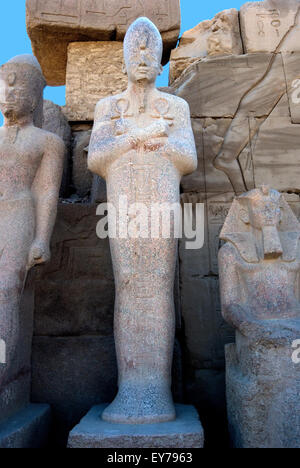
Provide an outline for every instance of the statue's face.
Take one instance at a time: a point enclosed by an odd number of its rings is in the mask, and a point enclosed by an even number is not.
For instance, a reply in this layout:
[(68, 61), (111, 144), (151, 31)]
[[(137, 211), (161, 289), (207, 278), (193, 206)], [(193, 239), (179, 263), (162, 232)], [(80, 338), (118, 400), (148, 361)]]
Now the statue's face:
[(0, 109), (5, 117), (17, 120), (34, 112), (37, 102), (36, 93), (30, 79), (30, 75), (26, 74), (22, 74), (20, 68), (14, 65), (6, 65), (0, 72)]
[(154, 83), (157, 77), (162, 71), (161, 61), (162, 53), (162, 40), (159, 32), (155, 30), (153, 25), (147, 20), (139, 19), (132, 25), (127, 34), (124, 43), (124, 51), (125, 61), (129, 82), (137, 82), (146, 81), (149, 83)]
[(269, 198), (267, 199), (260, 198), (249, 201), (249, 210), (250, 224), (257, 229), (262, 229), (266, 227), (270, 227), (277, 228), (281, 221), (281, 209), (279, 203), (275, 202)]
[(282, 255), (283, 251), (278, 228), (281, 221), (281, 212), (280, 203), (270, 197), (260, 197), (249, 200), (249, 221), (252, 227), (262, 231), (263, 247), (263, 254), (265, 259), (276, 259)]

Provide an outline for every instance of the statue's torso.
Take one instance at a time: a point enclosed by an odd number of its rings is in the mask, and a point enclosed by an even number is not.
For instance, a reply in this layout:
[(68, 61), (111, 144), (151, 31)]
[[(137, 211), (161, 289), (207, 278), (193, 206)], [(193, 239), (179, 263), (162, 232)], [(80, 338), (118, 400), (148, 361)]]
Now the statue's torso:
[(18, 130), (11, 129), (8, 134), (5, 128), (0, 128), (0, 203), (6, 201), (22, 199), (31, 197), (31, 188), (43, 155), (43, 143), (40, 130), (33, 127)]
[[(119, 157), (110, 167), (107, 175), (108, 193), (109, 200), (113, 202), (121, 195), (126, 195), (129, 202), (142, 202), (146, 203), (161, 202), (174, 202), (179, 201), (179, 189), (180, 177), (178, 171), (165, 154), (160, 151), (155, 147), (155, 143), (165, 145), (168, 141), (167, 137), (153, 138), (150, 142), (142, 144)], [(177, 127), (175, 106), (173, 105), (172, 98), (162, 93), (157, 93), (155, 97), (149, 100), (147, 107), (144, 111), (139, 111), (135, 102), (122, 95), (111, 99), (111, 122), (113, 135), (120, 135), (125, 134), (132, 128), (138, 128), (143, 129), (161, 119), (169, 123), (170, 137)], [(126, 109), (122, 116), (120, 109)]]
[(292, 262), (285, 262), (281, 259), (272, 261), (268, 260), (261, 260), (258, 264), (248, 263), (245, 261), (241, 260), (237, 268), (240, 285), (242, 289), (245, 302), (250, 306), (252, 311), (258, 318), (267, 319), (300, 316), (300, 305), (296, 296), (297, 282), (300, 265), (300, 260), (299, 258)]

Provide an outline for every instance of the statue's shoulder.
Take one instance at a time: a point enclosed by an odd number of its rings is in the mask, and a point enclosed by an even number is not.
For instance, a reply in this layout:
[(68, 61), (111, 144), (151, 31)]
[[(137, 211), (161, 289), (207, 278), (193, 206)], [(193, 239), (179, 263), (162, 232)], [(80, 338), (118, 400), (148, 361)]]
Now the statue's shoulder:
[(100, 99), (97, 104), (95, 110), (95, 115), (94, 120), (96, 121), (103, 118), (110, 117), (114, 110), (117, 102), (121, 99), (125, 97), (124, 92), (113, 96), (110, 96)]
[(176, 96), (173, 94), (166, 92), (165, 92), (158, 90), (161, 98), (166, 100), (172, 105), (185, 110), (189, 110), (189, 106), (187, 102), (188, 101), (186, 101), (180, 97)]
[(64, 140), (56, 134), (40, 128), (36, 127), (32, 127), (32, 136), (34, 139), (34, 141), (39, 142), (44, 148), (48, 146), (53, 149), (55, 148), (60, 149), (65, 147)]
[(219, 261), (220, 263), (226, 261), (226, 262), (230, 262), (232, 260), (236, 260), (239, 256), (239, 252), (237, 248), (232, 242), (228, 241), (220, 248), (218, 255)]

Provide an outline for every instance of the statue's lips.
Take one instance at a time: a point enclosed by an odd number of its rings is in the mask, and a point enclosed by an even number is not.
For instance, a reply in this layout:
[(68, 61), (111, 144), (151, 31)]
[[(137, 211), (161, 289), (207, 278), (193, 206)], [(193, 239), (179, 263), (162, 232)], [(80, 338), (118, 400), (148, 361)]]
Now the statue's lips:
[(16, 105), (16, 102), (1, 102), (1, 104), (0, 102), (1, 106), (8, 110), (10, 109), (14, 109)]
[(147, 73), (149, 70), (149, 68), (145, 66), (139, 66), (137, 69), (137, 71), (143, 73)]

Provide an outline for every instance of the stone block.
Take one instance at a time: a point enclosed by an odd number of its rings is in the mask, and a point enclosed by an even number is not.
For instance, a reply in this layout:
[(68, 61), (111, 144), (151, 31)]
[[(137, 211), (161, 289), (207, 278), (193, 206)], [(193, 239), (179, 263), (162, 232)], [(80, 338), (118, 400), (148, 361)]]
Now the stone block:
[(194, 372), (190, 372), (189, 378), (185, 381), (186, 398), (188, 402), (196, 407), (199, 413), (201, 421), (203, 425), (205, 434), (205, 448), (215, 448), (216, 446), (228, 449), (229, 443), (228, 424), (226, 406), (225, 371), (222, 364), (220, 368), (212, 369), (195, 369)]
[[(207, 117), (216, 118), (233, 118), (235, 115), (240, 102), (244, 95), (266, 74), (272, 58), (272, 54), (250, 54), (247, 55), (205, 58), (190, 66), (172, 86), (175, 94), (183, 98), (189, 103), (192, 117), (197, 118), (203, 118)], [(272, 108), (274, 89), (276, 94), (277, 81), (282, 78), (284, 82), (284, 74), (281, 60), (279, 56), (279, 60), (275, 62), (274, 71), (275, 78), (272, 82), (272, 87), (267, 88), (263, 95), (257, 99), (255, 110), (257, 115), (263, 115)], [(246, 109), (248, 115), (250, 109)]]
[(91, 191), (92, 186), (93, 182), (93, 175), (88, 169), (87, 163), (88, 149), (89, 144), (91, 135), (91, 131), (84, 131), (80, 132), (74, 132), (72, 154), (72, 184), (75, 189), (78, 196), (82, 198), (88, 195)]
[(47, 100), (44, 100), (43, 111), (43, 129), (47, 131), (51, 132), (59, 136), (64, 141), (65, 145), (65, 151), (64, 168), (61, 187), (60, 192), (60, 197), (65, 197), (68, 192), (68, 186), (70, 182), (70, 160), (71, 138), (71, 129), (67, 119), (63, 113), (62, 108), (51, 101)]
[[(260, 342), (250, 344), (244, 336), (237, 334), (237, 344), (231, 344), (226, 347), (226, 362), (227, 368), (226, 375), (227, 399), (229, 426), (232, 444), (236, 448), (300, 448), (299, 402), (300, 382), (300, 365), (293, 362), (292, 357), (293, 350), (292, 345), (293, 339), (288, 339), (283, 343), (278, 341), (272, 345)], [(299, 338), (299, 324), (298, 331), (293, 338)]]
[(203, 21), (191, 30), (184, 32), (180, 40), (179, 46), (171, 51), (170, 72), (170, 83), (174, 82), (188, 66), (201, 58), (209, 56), (210, 57), (221, 55), (239, 55), (243, 53), (243, 49), (240, 32), (239, 15), (237, 9), (229, 9), (219, 13), (211, 20)]
[(67, 47), (70, 42), (83, 41), (109, 41), (113, 40), (122, 41), (129, 25), (140, 16), (146, 16), (156, 24), (162, 34), (165, 48), (165, 60), (167, 60), (171, 49), (176, 45), (180, 29), (180, 0), (149, 0), (141, 2), (137, 0), (49, 0), (26, 0), (26, 12), (27, 30), (32, 43), (33, 52), (37, 56), (49, 85), (54, 86), (65, 85), (65, 80), (67, 57)]
[(242, 6), (240, 10), (241, 32), (245, 50), (246, 53), (267, 52), (274, 52), (284, 50), (291, 52), (300, 51), (299, 40), (296, 35), (300, 32), (295, 25), (297, 25), (297, 11), (299, 7), (299, 0), (265, 0), (258, 2), (249, 2)]
[[(266, 182), (279, 191), (292, 191), (299, 190), (298, 157), (298, 126), (300, 121), (299, 100), (298, 94), (300, 89), (297, 54), (280, 53), (272, 57), (267, 54), (261, 54), (209, 59), (201, 61), (191, 66), (185, 75), (178, 79), (173, 88), (174, 92), (188, 101), (193, 117), (193, 126), (198, 155), (198, 171), (182, 179), (182, 187), (184, 192), (226, 193), (232, 191), (232, 186), (226, 174), (215, 168), (214, 161), (223, 148), (224, 140), (226, 150), (237, 155), (246, 185), (249, 190)], [(218, 80), (210, 94), (210, 85), (213, 80), (212, 71), (213, 67)], [(229, 91), (229, 89), (235, 81), (236, 89)], [(208, 105), (207, 99), (211, 102), (215, 101), (215, 105)], [(243, 74), (248, 67), (249, 77)], [(226, 67), (232, 63), (231, 71)], [(235, 70), (236, 76), (229, 76)], [(224, 91), (219, 93), (221, 87)], [(219, 73), (216, 67), (220, 67)]]
[(97, 237), (96, 230), (97, 223), (100, 218), (96, 216), (96, 205), (78, 204), (59, 204), (58, 215), (52, 239), (52, 258), (50, 262), (38, 269), (36, 283), (35, 310), (35, 336), (69, 336), (95, 334), (95, 333), (107, 336), (113, 333), (114, 283), (109, 243), (108, 239), (102, 240)]
[(278, 190), (285, 192), (298, 190), (300, 187), (299, 181), (300, 173), (300, 156), (299, 152), (300, 136), (300, 125), (291, 124), (291, 117), (273, 117), (272, 113), (265, 122), (261, 126), (258, 134), (255, 140), (255, 145), (252, 145), (252, 149), (254, 168), (254, 175), (257, 188), (263, 184), (268, 184)]
[(110, 95), (117, 94), (125, 90), (127, 86), (127, 77), (124, 73), (123, 68), (123, 44), (120, 42), (80, 42), (68, 44), (68, 59), (66, 77), (66, 104), (65, 113), (70, 121), (93, 121), (95, 108), (97, 103), (100, 99)]
[(142, 424), (138, 425), (130, 424), (114, 424), (103, 421), (100, 417), (107, 405), (100, 405), (92, 408), (88, 414), (83, 418), (79, 425), (72, 430), (69, 437), (68, 446), (70, 448), (146, 448), (202, 448), (204, 444), (204, 434), (203, 429), (196, 411), (192, 406), (176, 405), (177, 420), (170, 422), (155, 424)]
[(38, 405), (30, 404), (6, 421), (0, 424), (0, 449), (7, 448), (21, 449), (34, 448), (46, 448), (49, 440), (49, 435), (51, 420), (51, 413), (49, 405)]
[[(1, 382), (0, 399), (0, 422), (8, 418), (29, 403), (30, 395), (31, 359), (31, 348), (33, 332), (34, 291), (34, 274), (33, 270), (29, 275), (27, 279), (20, 307), (20, 331), (18, 343), (13, 362), (7, 375), (4, 382)], [(0, 364), (1, 366), (6, 364)]]
[(54, 444), (65, 445), (68, 432), (78, 423), (91, 406), (113, 399), (117, 390), (117, 370), (115, 354), (115, 348), (113, 336), (50, 337), (39, 337), (35, 336), (33, 341), (32, 360), (32, 402), (48, 402), (52, 408), (55, 427)]
[(205, 202), (205, 242), (202, 249), (188, 251), (185, 247), (186, 238), (180, 239), (179, 244), (180, 268), (180, 285), (182, 317), (184, 323), (185, 339), (188, 360), (186, 364), (195, 368), (224, 368), (224, 345), (232, 340), (233, 333), (231, 328), (225, 323), (221, 315), (221, 308), (219, 294), (217, 259), (218, 252), (220, 245), (218, 237), (231, 203), (233, 197), (232, 193), (222, 195), (214, 194), (214, 197), (207, 198), (204, 194), (182, 194), (182, 201), (193, 203)]
[(289, 113), (291, 120), (293, 124), (300, 124), (300, 80), (299, 63), (300, 57), (300, 53), (282, 53), (282, 56), (287, 84), (288, 95)]
[(198, 166), (196, 171), (189, 175), (183, 177), (181, 182), (181, 186), (184, 192), (205, 192), (205, 183), (204, 160), (204, 151), (203, 149), (204, 141), (203, 131), (204, 119), (198, 119), (194, 118), (192, 121), (192, 126), (195, 139), (196, 146), (198, 159)]

